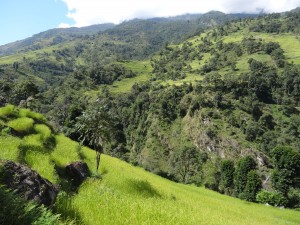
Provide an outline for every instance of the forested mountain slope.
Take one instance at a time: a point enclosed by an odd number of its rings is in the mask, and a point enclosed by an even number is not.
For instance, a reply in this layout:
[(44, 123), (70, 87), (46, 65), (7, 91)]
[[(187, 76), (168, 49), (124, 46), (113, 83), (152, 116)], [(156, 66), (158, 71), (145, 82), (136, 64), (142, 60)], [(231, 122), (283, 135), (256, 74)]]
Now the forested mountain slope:
[(6, 101), (17, 104), (22, 100), (21, 105), (46, 113), (54, 128), (63, 132), (74, 140), (80, 140), (82, 133), (77, 128), (84, 124), (87, 118), (97, 118), (98, 112), (104, 109), (107, 114), (113, 115), (115, 128), (110, 141), (105, 149), (106, 153), (118, 157), (159, 175), (178, 182), (206, 187), (242, 199), (295, 208), (300, 207), (300, 155), (299, 151), (300, 119), (299, 103), (300, 97), (300, 48), (299, 33), (300, 15), (298, 9), (284, 14), (262, 15), (258, 18), (247, 18), (217, 26), (218, 18), (225, 18), (219, 13), (207, 14), (210, 28), (204, 31), (198, 30), (201, 18), (190, 20), (137, 20), (129, 21), (99, 34), (41, 49), (0, 58), (1, 72), (1, 94)]
[(74, 27), (70, 28), (57, 28), (42, 32), (26, 39), (0, 46), (0, 56), (10, 55), (11, 54), (15, 54), (19, 52), (23, 52), (36, 50), (44, 48), (44, 47), (56, 45), (63, 42), (67, 42), (77, 38), (81, 36), (97, 34), (98, 33), (114, 27), (114, 24), (101, 24), (99, 25), (95, 25), (79, 28)]

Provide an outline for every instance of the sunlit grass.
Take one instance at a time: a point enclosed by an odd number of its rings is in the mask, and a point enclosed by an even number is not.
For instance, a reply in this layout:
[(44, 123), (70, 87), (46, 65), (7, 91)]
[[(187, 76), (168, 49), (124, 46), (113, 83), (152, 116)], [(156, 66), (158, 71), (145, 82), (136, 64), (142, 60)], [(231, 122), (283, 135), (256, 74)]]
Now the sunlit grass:
[(21, 108), (20, 110), (19, 108), (19, 116), (22, 117), (27, 117), (38, 120), (45, 122), (46, 120), (46, 119), (42, 114), (34, 112), (30, 110), (25, 108)]
[(47, 154), (33, 150), (28, 150), (26, 153), (25, 160), (26, 164), (30, 166), (31, 168), (35, 170), (43, 177), (54, 183), (57, 183), (58, 181), (58, 176), (55, 171), (54, 164), (51, 160), (49, 156), (49, 154)]
[(19, 155), (19, 151), (18, 146), (20, 145), (21, 141), (21, 139), (19, 138), (7, 135), (3, 136), (0, 136), (0, 159), (11, 160), (15, 161), (17, 160)]
[[(102, 180), (92, 178), (86, 181), (80, 188), (78, 195), (74, 196), (72, 200), (72, 205), (80, 214), (81, 218), (85, 224), (214, 224), (227, 225), (237, 224), (241, 225), (245, 224), (250, 225), (298, 224), (300, 221), (299, 212), (288, 210), (281, 210), (271, 207), (246, 202), (210, 191), (202, 188), (177, 184), (157, 176), (144, 171), (143, 169), (134, 167), (117, 159), (104, 155), (103, 154), (100, 171), (102, 175)], [(85, 150), (84, 153), (90, 166), (93, 166), (94, 156), (93, 151)]]
[(13, 105), (6, 105), (5, 107), (1, 107), (0, 110), (0, 117), (6, 117), (12, 114), (13, 114), (13, 112), (15, 108)]
[[(102, 154), (99, 172), (102, 178), (93, 177), (86, 180), (80, 187), (78, 193), (72, 196), (67, 195), (62, 192), (57, 202), (56, 209), (58, 213), (71, 212), (71, 217), (76, 218), (83, 224), (111, 224), (115, 225), (122, 224), (192, 224), (223, 225), (271, 225), (282, 224), (295, 225), (300, 223), (300, 213), (292, 210), (282, 210), (272, 207), (250, 203), (213, 192), (200, 187), (191, 186), (175, 183), (145, 171), (144, 169), (132, 166), (118, 159)], [(73, 161), (82, 160), (86, 161), (91, 171), (95, 170), (95, 152), (85, 147), (78, 149), (79, 144), (61, 135), (56, 136), (56, 145), (54, 149), (47, 149), (41, 142), (41, 133), (27, 136), (23, 140), (12, 137), (0, 137), (1, 148), (0, 157), (17, 160), (18, 151), (27, 146), (26, 152), (23, 152), (25, 162), (47, 179), (56, 183), (59, 179), (54, 165), (63, 166)]]
[(266, 65), (273, 66), (275, 65), (273, 61), (269, 55), (265, 54), (259, 54), (255, 53), (257, 54), (245, 55), (241, 56), (237, 62), (236, 66), (237, 70), (236, 73), (241, 74), (249, 71), (249, 64), (248, 62), (250, 58), (252, 58), (258, 61), (260, 61), (264, 63)]
[(34, 129), (37, 133), (41, 134), (42, 141), (43, 140), (48, 140), (46, 139), (50, 138), (51, 134), (51, 129), (47, 126), (44, 124), (36, 124), (34, 125)]
[(251, 33), (254, 37), (261, 38), (266, 41), (269, 41), (278, 42), (283, 50), (284, 50), (284, 54), (289, 62), (293, 62), (297, 64), (300, 64), (300, 40), (296, 35), (288, 33), (284, 34), (277, 34), (279, 35), (274, 34), (256, 33), (252, 32), (254, 33)]
[(203, 80), (203, 76), (196, 74), (188, 73), (184, 79), (177, 80), (173, 80), (159, 81), (158, 83), (162, 84), (163, 85), (181, 85), (185, 83), (187, 84), (191, 83), (194, 84), (195, 82)]
[(33, 126), (34, 120), (32, 118), (22, 117), (23, 118), (19, 118), (9, 121), (7, 125), (12, 128), (16, 131), (21, 133), (28, 132), (33, 128)]
[(54, 150), (51, 155), (51, 158), (55, 163), (56, 164), (60, 166), (65, 166), (70, 163), (76, 161), (80, 160), (80, 158), (78, 152), (79, 144), (76, 142), (62, 135), (57, 135), (55, 138), (56, 142), (56, 146)]

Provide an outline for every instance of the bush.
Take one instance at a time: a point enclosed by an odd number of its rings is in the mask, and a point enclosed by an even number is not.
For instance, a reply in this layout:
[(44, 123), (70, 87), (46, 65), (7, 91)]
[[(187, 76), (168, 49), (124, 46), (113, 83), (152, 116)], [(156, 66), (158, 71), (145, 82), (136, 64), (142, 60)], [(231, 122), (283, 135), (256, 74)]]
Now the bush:
[(286, 197), (289, 190), (290, 188), (295, 187), (295, 188), (299, 187), (300, 173), (300, 153), (296, 150), (290, 147), (279, 146), (275, 148), (274, 148), (271, 153), (275, 168), (272, 175), (272, 181), (274, 188), (285, 195)]
[(288, 207), (295, 208), (300, 208), (300, 189), (297, 189), (294, 188), (290, 189), (290, 190), (288, 194)]
[(287, 200), (281, 193), (275, 192), (270, 192), (266, 190), (261, 190), (263, 191), (258, 192), (256, 196), (256, 201), (263, 204), (268, 204), (274, 206), (286, 206), (287, 202)]
[(49, 225), (64, 224), (59, 219), (59, 215), (55, 215), (45, 208), (41, 206), (39, 208), (34, 202), (28, 202), (16, 195), (11, 192), (0, 186), (0, 224), (5, 224), (16, 225), (20, 224), (25, 225), (33, 224), (40, 225), (38, 224)]
[(233, 189), (234, 173), (235, 171), (234, 166), (234, 162), (230, 160), (225, 160), (221, 162), (221, 168), (220, 187), (220, 191), (225, 193), (228, 194), (232, 191), (230, 190)]

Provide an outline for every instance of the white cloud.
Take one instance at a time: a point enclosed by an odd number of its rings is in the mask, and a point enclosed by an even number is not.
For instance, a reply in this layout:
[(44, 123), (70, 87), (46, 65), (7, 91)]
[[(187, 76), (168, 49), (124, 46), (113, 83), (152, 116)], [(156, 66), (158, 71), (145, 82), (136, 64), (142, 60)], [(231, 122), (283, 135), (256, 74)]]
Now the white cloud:
[(69, 28), (71, 26), (68, 24), (64, 23), (60, 23), (58, 27), (59, 28)]
[(263, 9), (266, 12), (280, 12), (289, 10), (300, 6), (300, 0), (208, 0), (149, 0), (145, 1), (139, 0), (60, 0), (66, 3), (69, 11), (68, 17), (74, 20), (75, 24), (71, 26), (85, 26), (93, 24), (106, 23), (106, 22), (119, 23), (125, 20), (136, 18), (160, 17), (173, 16), (188, 13), (203, 13), (212, 10), (219, 10), (227, 13), (234, 12), (245, 12), (252, 13), (257, 12)]

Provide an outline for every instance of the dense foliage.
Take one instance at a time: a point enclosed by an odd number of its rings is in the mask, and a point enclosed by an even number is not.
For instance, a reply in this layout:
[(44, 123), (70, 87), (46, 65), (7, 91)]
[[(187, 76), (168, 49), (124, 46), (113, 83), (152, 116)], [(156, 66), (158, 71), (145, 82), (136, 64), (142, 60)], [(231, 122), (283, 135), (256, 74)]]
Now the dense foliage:
[[(214, 190), (250, 201), (256, 201), (278, 206), (299, 207), (300, 197), (299, 167), (300, 103), (300, 68), (297, 57), (291, 58), (284, 45), (272, 39), (291, 37), (299, 41), (295, 36), (300, 32), (298, 26), (292, 27), (291, 23), (298, 24), (299, 12), (294, 11), (289, 13), (267, 15), (257, 19), (245, 19), (212, 28), (200, 34), (198, 24), (199, 20), (141, 20), (129, 21), (101, 34), (81, 37), (80, 41), (70, 42), (68, 46), (36, 53), (40, 58), (25, 57), (8, 64), (1, 64), (0, 95), (8, 102), (21, 105), (47, 114), (54, 128), (63, 132), (76, 140), (82, 139), (90, 146), (143, 167), (147, 170), (178, 182), (201, 185)], [(133, 84), (130, 92), (111, 92), (119, 81), (138, 80), (148, 68), (146, 64), (139, 70), (128, 66), (130, 59), (144, 59), (158, 50), (157, 54), (151, 56), (150, 62), (152, 72), (146, 73), (148, 80)], [(109, 115), (109, 120), (113, 119), (114, 131), (104, 128), (112, 141), (103, 148), (101, 120)], [(169, 37), (175, 33), (180, 36), (187, 28), (191, 34), (199, 34), (175, 45), (180, 37)], [(212, 15), (208, 19), (215, 18), (223, 18), (221, 14)], [(154, 31), (167, 27), (161, 35)], [(30, 126), (30, 121), (23, 121), (25, 126)], [(186, 81), (190, 77), (197, 78)]]
[(49, 210), (42, 206), (38, 206), (32, 202), (28, 202), (18, 196), (10, 191), (6, 190), (4, 187), (0, 187), (0, 202), (1, 206), (0, 213), (0, 224), (5, 224), (16, 225), (20, 224), (29, 225), (35, 225), (44, 224), (51, 225), (68, 224), (60, 221), (59, 216), (54, 214)]

